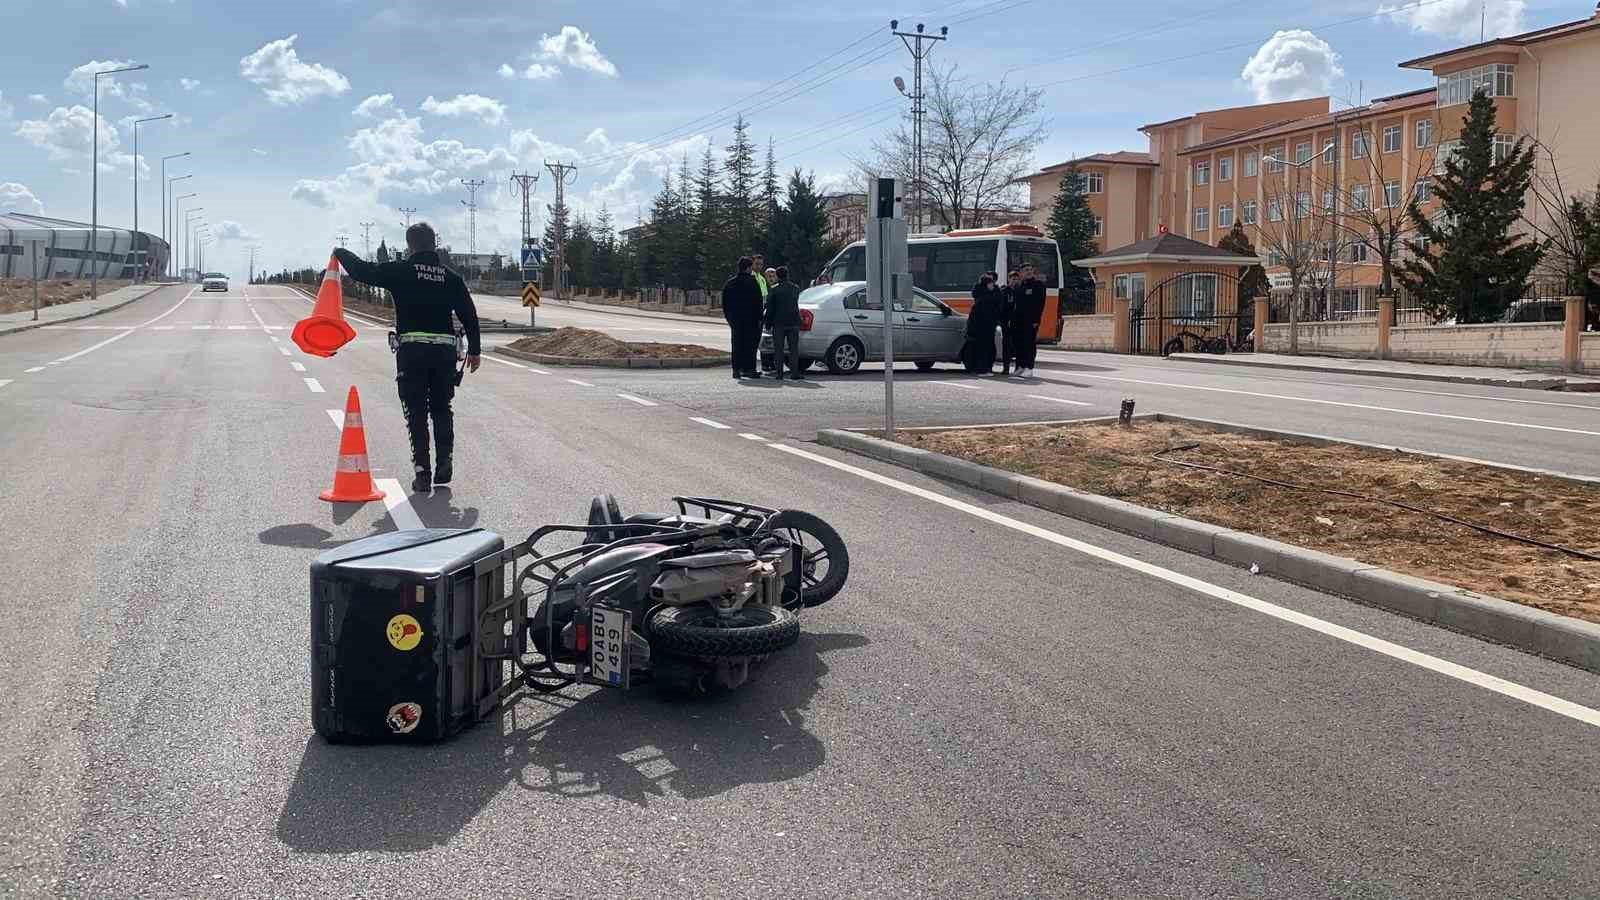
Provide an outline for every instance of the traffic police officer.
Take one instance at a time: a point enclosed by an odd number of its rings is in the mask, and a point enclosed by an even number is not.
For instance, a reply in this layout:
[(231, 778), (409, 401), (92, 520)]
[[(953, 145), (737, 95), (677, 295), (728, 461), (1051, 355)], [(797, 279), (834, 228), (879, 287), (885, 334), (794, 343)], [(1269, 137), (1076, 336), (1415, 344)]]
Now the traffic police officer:
[[(462, 277), (442, 264), (437, 250), (435, 232), (428, 224), (419, 222), (406, 229), (407, 257), (380, 265), (365, 261), (342, 247), (334, 252), (346, 272), (357, 281), (389, 291), (393, 299), (399, 345), (396, 354), (398, 392), (409, 432), (415, 474), (413, 492), (428, 492), (434, 484), (448, 484), (452, 478), (453, 426), (451, 404), (456, 383), (456, 340), (451, 322), (452, 311), (464, 328), (468, 343), (466, 367), (475, 372), (480, 366), (480, 329), (475, 307)], [(438, 468), (429, 472), (429, 420), (431, 416)]]

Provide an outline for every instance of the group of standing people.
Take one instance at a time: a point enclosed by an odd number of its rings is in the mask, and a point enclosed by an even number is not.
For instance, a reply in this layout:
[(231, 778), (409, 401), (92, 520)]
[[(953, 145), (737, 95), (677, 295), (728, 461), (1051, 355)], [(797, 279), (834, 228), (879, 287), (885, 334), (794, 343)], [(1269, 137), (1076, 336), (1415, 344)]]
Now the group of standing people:
[(799, 334), (801, 322), (799, 307), (800, 287), (789, 280), (788, 267), (763, 268), (764, 258), (757, 254), (739, 258), (737, 272), (724, 283), (721, 295), (724, 316), (730, 327), (732, 340), (732, 374), (735, 379), (762, 378), (757, 363), (760, 341), (764, 326), (773, 336), (774, 378), (783, 379), (785, 356), (789, 359), (790, 380), (803, 380), (799, 365)]
[(1002, 375), (1011, 376), (1014, 360), (1018, 377), (1032, 377), (1037, 353), (1037, 337), (1046, 302), (1046, 288), (1033, 265), (1025, 264), (1020, 270), (1009, 271), (1006, 284), (1000, 286), (998, 272), (985, 272), (971, 291), (974, 303), (968, 319), (967, 342), (962, 355), (967, 372), (978, 374), (992, 374), (996, 359), (994, 334), (997, 326), (1002, 332), (1001, 351)]

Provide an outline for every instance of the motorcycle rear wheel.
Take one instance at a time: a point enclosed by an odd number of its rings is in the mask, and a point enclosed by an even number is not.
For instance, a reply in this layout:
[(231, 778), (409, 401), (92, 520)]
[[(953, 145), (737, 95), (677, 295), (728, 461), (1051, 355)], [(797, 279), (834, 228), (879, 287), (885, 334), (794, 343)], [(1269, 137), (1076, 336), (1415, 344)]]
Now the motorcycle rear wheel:
[(765, 655), (793, 645), (800, 637), (800, 621), (794, 613), (781, 607), (757, 606), (743, 607), (727, 618), (720, 617), (716, 610), (704, 604), (690, 606), (668, 607), (656, 613), (649, 621), (653, 649), (691, 657), (744, 657)]
[(771, 521), (772, 529), (801, 545), (804, 556), (802, 562), (802, 595), (805, 608), (818, 606), (833, 598), (843, 587), (848, 577), (850, 561), (848, 551), (838, 532), (822, 519), (805, 511), (785, 509), (779, 511)]

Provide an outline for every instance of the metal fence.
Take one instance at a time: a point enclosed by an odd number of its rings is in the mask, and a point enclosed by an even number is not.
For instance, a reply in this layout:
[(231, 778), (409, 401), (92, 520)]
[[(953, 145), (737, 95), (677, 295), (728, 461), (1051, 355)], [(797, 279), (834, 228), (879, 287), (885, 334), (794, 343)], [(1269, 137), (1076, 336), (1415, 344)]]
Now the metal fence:
[[(1504, 288), (1487, 287), (1486, 304), (1502, 311), (1495, 320), (1505, 322), (1561, 322), (1565, 319), (1564, 292), (1561, 282), (1531, 280), (1524, 289), (1513, 293)], [(1331, 291), (1319, 287), (1311, 290), (1303, 289), (1299, 295), (1298, 318), (1300, 322), (1337, 322), (1376, 319), (1378, 314), (1377, 288), (1341, 288)], [(1402, 287), (1397, 290), (1392, 326), (1454, 324), (1458, 317), (1449, 310), (1439, 315), (1424, 307), (1418, 299)], [(1269, 299), (1269, 323), (1281, 324), (1290, 322), (1291, 297), (1287, 290), (1274, 290)]]

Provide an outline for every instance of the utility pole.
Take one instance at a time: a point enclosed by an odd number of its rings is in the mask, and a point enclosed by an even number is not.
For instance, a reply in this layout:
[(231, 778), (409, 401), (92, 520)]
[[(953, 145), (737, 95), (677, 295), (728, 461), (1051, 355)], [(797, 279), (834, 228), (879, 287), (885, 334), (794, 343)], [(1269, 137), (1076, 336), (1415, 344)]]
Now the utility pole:
[(336, 236), (336, 246), (342, 248), (347, 244), (348, 237), (342, 233)]
[(405, 217), (405, 227), (409, 229), (412, 217), (418, 210), (414, 208), (401, 207), (396, 210)]
[[(939, 35), (924, 34), (924, 24), (918, 22), (914, 32), (898, 32), (898, 20), (891, 20), (890, 25), (893, 34), (900, 37), (914, 60), (913, 93), (907, 95), (913, 102), (914, 147), (913, 152), (913, 181), (914, 213), (912, 233), (921, 233), (925, 196), (923, 146), (923, 120), (925, 113), (923, 85), (923, 61), (928, 58), (937, 42), (947, 40), (948, 28), (941, 26)], [(896, 82), (904, 94), (903, 83)]]
[(554, 285), (552, 297), (559, 300), (562, 295), (564, 274), (564, 248), (566, 233), (566, 218), (567, 212), (564, 202), (564, 187), (575, 179), (576, 166), (559, 162), (551, 163), (547, 161), (544, 166), (553, 175), (555, 192), (555, 224), (556, 244), (554, 266)]
[(364, 258), (371, 261), (370, 229), (376, 225), (376, 222), (368, 221), (357, 224), (363, 229), (364, 251)]
[(477, 205), (475, 200), (476, 190), (487, 183), (481, 179), (462, 179), (461, 183), (468, 190), (468, 200), (462, 201), (468, 210), (469, 242), (469, 254), (476, 255), (475, 234), (475, 229)]
[(247, 280), (247, 284), (254, 283), (254, 268), (256, 261), (256, 256), (259, 246), (252, 245), (248, 248), (249, 254), (249, 267)]
[(133, 229), (131, 251), (137, 263), (135, 270), (135, 281), (140, 282), (144, 281), (144, 274), (148, 267), (148, 249), (142, 252), (138, 250), (139, 237), (138, 172), (140, 156), (138, 150), (138, 126), (143, 123), (171, 119), (172, 113), (133, 120), (130, 127), (133, 135)]
[(522, 200), (521, 213), (521, 234), (523, 247), (531, 246), (533, 241), (532, 232), (532, 222), (530, 198), (533, 187), (541, 176), (536, 173), (531, 174), (525, 172), (520, 174), (514, 172), (511, 176), (511, 181), (520, 187)]

